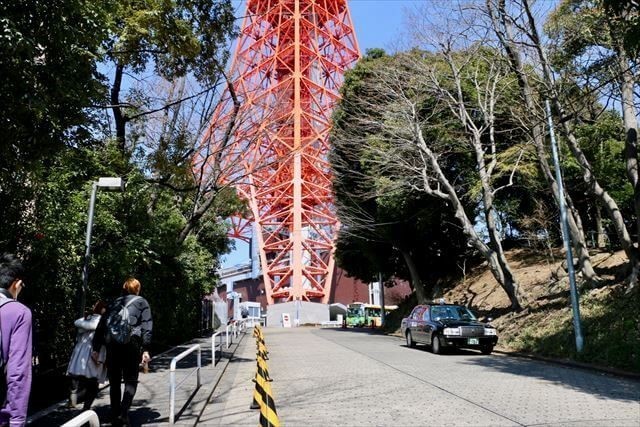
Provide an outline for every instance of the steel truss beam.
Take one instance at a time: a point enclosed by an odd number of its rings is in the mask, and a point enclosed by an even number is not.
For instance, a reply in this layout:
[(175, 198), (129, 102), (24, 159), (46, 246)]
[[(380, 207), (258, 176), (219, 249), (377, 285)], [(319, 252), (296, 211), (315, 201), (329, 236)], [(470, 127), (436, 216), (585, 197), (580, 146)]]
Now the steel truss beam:
[[(238, 102), (234, 103), (228, 90), (215, 111), (199, 152), (194, 161), (197, 168), (206, 162), (205, 173), (221, 175), (223, 183), (234, 185), (240, 194), (248, 200), (252, 215), (232, 221), (232, 236), (247, 241), (251, 235), (247, 223), (252, 221), (256, 228), (265, 289), (269, 305), (280, 301), (303, 300), (328, 303), (332, 284), (334, 240), (339, 225), (335, 216), (331, 184), (331, 172), (328, 164), (330, 117), (338, 98), (344, 72), (359, 59), (359, 51), (346, 0), (247, 0), (245, 16), (229, 75)], [(224, 137), (231, 127), (231, 139)]]

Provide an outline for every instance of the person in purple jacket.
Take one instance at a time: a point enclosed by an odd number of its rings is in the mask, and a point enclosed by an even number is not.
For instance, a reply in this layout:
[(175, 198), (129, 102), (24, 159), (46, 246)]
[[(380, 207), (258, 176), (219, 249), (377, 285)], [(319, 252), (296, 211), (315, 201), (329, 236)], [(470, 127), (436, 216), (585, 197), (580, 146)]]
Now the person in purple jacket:
[(5, 397), (0, 412), (0, 426), (7, 426), (16, 427), (25, 425), (32, 378), (32, 318), (31, 311), (24, 305), (16, 301), (18, 295), (25, 286), (23, 281), (24, 269), (21, 262), (14, 255), (4, 254), (0, 258), (0, 323), (2, 360), (5, 372), (5, 381), (0, 381), (0, 398)]

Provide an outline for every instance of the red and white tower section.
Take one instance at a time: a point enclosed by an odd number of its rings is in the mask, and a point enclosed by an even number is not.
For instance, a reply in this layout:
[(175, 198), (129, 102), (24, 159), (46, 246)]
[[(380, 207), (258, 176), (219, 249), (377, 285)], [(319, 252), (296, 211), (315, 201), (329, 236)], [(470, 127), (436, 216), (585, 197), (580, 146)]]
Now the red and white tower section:
[(328, 303), (331, 289), (334, 265), (334, 240), (339, 225), (335, 215), (331, 183), (332, 176), (328, 162), (330, 118), (338, 99), (345, 70), (353, 66), (359, 57), (359, 50), (346, 0), (247, 0), (245, 16), (228, 76), (233, 90), (226, 92), (211, 118), (210, 125), (194, 163), (196, 168), (206, 161), (205, 174), (219, 174), (223, 184), (233, 185), (248, 202), (250, 213), (242, 218), (234, 218), (231, 236), (248, 242), (255, 235), (268, 304), (298, 300)]

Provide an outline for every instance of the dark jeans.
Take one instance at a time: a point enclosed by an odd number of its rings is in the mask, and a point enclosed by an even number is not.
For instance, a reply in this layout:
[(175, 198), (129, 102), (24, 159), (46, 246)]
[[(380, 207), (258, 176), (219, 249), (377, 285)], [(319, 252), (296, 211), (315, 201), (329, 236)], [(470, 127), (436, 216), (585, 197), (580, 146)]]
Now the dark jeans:
[[(140, 345), (137, 342), (133, 341), (127, 344), (116, 344), (112, 343), (107, 346), (107, 360), (106, 360), (110, 385), (110, 391), (111, 413), (112, 418), (121, 417), (126, 417), (131, 406), (137, 388), (139, 369), (142, 353)], [(124, 392), (121, 399), (121, 384), (124, 380)]]

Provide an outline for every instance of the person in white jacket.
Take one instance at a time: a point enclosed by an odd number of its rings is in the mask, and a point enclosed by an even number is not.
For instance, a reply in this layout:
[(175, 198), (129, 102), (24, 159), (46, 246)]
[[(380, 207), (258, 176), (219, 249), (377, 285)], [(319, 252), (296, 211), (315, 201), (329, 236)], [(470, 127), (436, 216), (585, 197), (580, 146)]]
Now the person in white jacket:
[(93, 308), (93, 314), (83, 318), (77, 319), (74, 324), (78, 330), (77, 341), (71, 356), (67, 372), (67, 375), (71, 376), (71, 390), (69, 406), (73, 407), (77, 406), (79, 391), (81, 388), (85, 389), (83, 410), (89, 410), (97, 395), (99, 383), (105, 382), (106, 376), (106, 369), (105, 365), (106, 353), (106, 349), (103, 347), (97, 360), (91, 358), (93, 337), (101, 317), (107, 306), (101, 301), (97, 301)]

